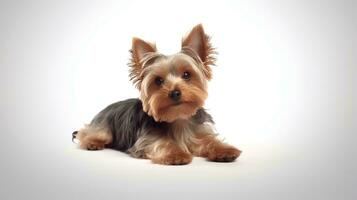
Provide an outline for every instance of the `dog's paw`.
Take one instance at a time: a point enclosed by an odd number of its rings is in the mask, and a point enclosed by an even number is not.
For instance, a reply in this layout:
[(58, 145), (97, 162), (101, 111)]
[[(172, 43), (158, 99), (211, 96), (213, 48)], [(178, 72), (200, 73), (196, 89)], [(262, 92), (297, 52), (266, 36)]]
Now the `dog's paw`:
[(216, 162), (232, 162), (241, 155), (241, 151), (231, 146), (218, 146), (220, 147), (216, 147), (210, 150), (208, 156), (208, 160)]
[(192, 160), (192, 155), (189, 154), (184, 152), (173, 152), (175, 153), (170, 153), (162, 157), (163, 158), (153, 160), (153, 162), (160, 164), (169, 165), (182, 165), (189, 164)]
[(93, 142), (82, 142), (81, 141), (80, 146), (82, 149), (91, 150), (89, 151), (101, 150), (105, 148), (105, 144), (101, 142), (95, 142), (91, 141)]
[(93, 151), (97, 150), (101, 150), (104, 149), (104, 144), (87, 144), (87, 150)]

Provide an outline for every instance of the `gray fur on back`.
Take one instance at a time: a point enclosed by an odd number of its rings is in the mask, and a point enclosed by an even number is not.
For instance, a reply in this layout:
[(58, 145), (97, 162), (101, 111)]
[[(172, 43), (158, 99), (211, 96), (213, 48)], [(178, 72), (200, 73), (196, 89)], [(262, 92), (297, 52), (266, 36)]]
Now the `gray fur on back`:
[[(138, 99), (127, 99), (129, 100), (120, 101), (112, 104), (107, 107), (95, 116), (93, 120), (91, 121), (90, 126), (94, 128), (96, 127), (110, 130), (113, 137), (112, 143), (108, 144), (107, 147), (115, 149), (122, 151), (126, 151), (133, 146), (140, 136), (145, 136), (142, 134), (149, 134), (155, 130), (160, 130), (155, 132), (160, 132), (164, 135), (170, 124), (166, 122), (157, 122), (150, 116), (146, 114), (143, 110), (142, 106), (142, 102)], [(198, 124), (202, 124), (206, 122), (213, 123), (212, 117), (201, 107), (197, 112), (191, 119), (194, 123)]]

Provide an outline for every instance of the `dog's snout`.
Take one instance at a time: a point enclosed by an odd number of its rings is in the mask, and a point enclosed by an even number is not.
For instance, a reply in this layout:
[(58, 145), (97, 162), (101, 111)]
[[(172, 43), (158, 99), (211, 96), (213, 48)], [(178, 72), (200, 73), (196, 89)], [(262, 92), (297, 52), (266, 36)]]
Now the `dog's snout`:
[(171, 92), (170, 91), (169, 97), (173, 100), (175, 101), (179, 101), (181, 97), (181, 91), (179, 90), (175, 90)]

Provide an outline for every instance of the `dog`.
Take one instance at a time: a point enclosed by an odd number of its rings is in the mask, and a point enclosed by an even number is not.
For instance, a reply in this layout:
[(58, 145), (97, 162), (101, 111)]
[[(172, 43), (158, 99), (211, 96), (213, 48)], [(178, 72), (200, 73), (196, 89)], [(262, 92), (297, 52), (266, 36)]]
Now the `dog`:
[(96, 115), (90, 123), (72, 134), (72, 139), (79, 139), (79, 148), (90, 150), (100, 150), (106, 148), (110, 148), (125, 152), (136, 158), (150, 159), (154, 163), (168, 165), (181, 165), (190, 163), (194, 156), (203, 157), (216, 162), (232, 162), (241, 154), (240, 150), (219, 140), (214, 130), (212, 118), (203, 107), (207, 96), (207, 83), (213, 77), (211, 68), (215, 63), (215, 50), (211, 44), (209, 36), (205, 34), (202, 24), (197, 24), (182, 40), (182, 47), (180, 52), (172, 55), (165, 55), (158, 52), (155, 44), (134, 37), (132, 41), (131, 58), (129, 63), (130, 71), (130, 79), (140, 92), (140, 98), (121, 101), (111, 104)]

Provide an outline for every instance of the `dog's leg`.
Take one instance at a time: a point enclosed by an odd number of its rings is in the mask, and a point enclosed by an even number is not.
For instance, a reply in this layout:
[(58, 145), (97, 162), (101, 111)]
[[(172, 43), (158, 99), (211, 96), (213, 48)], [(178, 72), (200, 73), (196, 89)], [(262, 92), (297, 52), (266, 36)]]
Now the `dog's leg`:
[(196, 156), (209, 158), (208, 159), (208, 160), (218, 162), (231, 162), (235, 160), (241, 153), (241, 151), (234, 147), (230, 145), (224, 143), (217, 139), (215, 134), (214, 134), (210, 131), (202, 133), (200, 133), (196, 134), (197, 138), (197, 142), (192, 147), (193, 154)]
[(80, 142), (79, 144), (80, 148), (90, 150), (99, 150), (104, 149), (105, 145), (106, 145), (112, 142), (112, 134), (107, 130), (102, 128), (98, 128), (90, 127), (87, 126), (76, 133), (75, 138), (79, 140)]
[(190, 163), (192, 160), (192, 155), (189, 153), (184, 151), (177, 146), (172, 139), (166, 138), (160, 138), (160, 139), (156, 141), (152, 144), (147, 147), (146, 151), (147, 157), (153, 161), (154, 163), (168, 165), (182, 165)]

